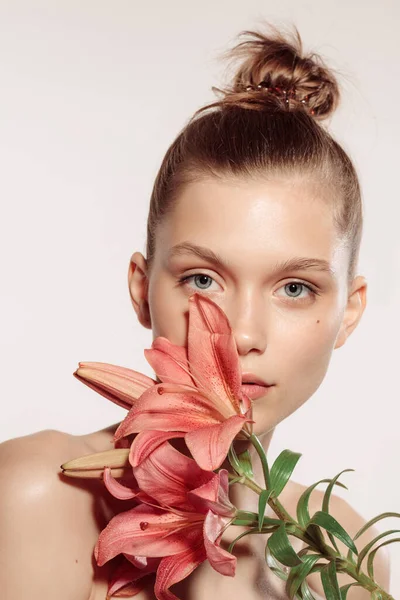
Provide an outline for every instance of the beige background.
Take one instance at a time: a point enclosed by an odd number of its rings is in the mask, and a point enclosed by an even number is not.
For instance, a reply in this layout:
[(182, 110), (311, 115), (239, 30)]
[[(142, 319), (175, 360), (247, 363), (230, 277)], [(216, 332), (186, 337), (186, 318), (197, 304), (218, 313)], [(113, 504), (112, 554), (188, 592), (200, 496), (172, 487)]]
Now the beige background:
[[(366, 219), (359, 272), (369, 281), (368, 306), (360, 325), (344, 347), (335, 352), (326, 379), (310, 401), (279, 426), (272, 444), (270, 461), (285, 447), (304, 453), (294, 478), (308, 484), (352, 466), (357, 471), (342, 476), (350, 491), (341, 494), (367, 518), (388, 510), (400, 511), (400, 488), (398, 483), (399, 417), (400, 258), (398, 168), (400, 131), (398, 66), (400, 58), (398, 38), (399, 5), (395, 2), (304, 0), (257, 1), (221, 0), (150, 2), (120, 1), (4, 1), (0, 2), (0, 189), (1, 313), (0, 331), (2, 416), (0, 421), (0, 441), (50, 427), (77, 434), (96, 430), (122, 419), (126, 413), (77, 381), (72, 375), (79, 361), (111, 362), (152, 374), (142, 351), (151, 344), (151, 333), (139, 326), (129, 300), (127, 285), (128, 260), (134, 250), (144, 251), (146, 221), (150, 191), (158, 168), (167, 147), (195, 109), (214, 98), (210, 86), (221, 84), (225, 65), (216, 59), (240, 31), (259, 25), (261, 19), (297, 24), (306, 48), (321, 53), (341, 74), (343, 101), (330, 128), (355, 160), (363, 187)], [(400, 597), (400, 547), (392, 546), (393, 572), (391, 593)], [(384, 529), (399, 527), (399, 522), (386, 520)]]

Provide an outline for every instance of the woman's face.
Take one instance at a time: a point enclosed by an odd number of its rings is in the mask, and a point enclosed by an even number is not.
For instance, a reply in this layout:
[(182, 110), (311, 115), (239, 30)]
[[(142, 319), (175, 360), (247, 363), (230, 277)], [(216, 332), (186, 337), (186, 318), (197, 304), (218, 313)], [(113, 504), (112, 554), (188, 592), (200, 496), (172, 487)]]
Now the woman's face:
[[(258, 436), (268, 432), (305, 402), (317, 390), (325, 375), (333, 349), (343, 344), (351, 329), (349, 322), (360, 318), (361, 305), (365, 304), (365, 286), (349, 300), (346, 277), (348, 261), (348, 251), (335, 232), (330, 204), (321, 187), (301, 180), (252, 181), (241, 179), (228, 180), (204, 179), (186, 187), (179, 197), (173, 212), (159, 225), (153, 267), (147, 279), (145, 260), (139, 252), (132, 256), (129, 278), (132, 299), (143, 325), (153, 328), (153, 337), (164, 336), (176, 345), (187, 345), (188, 299), (195, 292), (210, 298), (222, 308), (229, 320), (236, 342), (242, 373), (249, 372), (271, 385), (266, 395), (253, 400), (254, 431)], [(201, 254), (202, 250), (219, 256), (220, 264)], [(147, 322), (143, 316), (143, 302), (148, 313)], [(288, 266), (289, 260), (304, 263)]]

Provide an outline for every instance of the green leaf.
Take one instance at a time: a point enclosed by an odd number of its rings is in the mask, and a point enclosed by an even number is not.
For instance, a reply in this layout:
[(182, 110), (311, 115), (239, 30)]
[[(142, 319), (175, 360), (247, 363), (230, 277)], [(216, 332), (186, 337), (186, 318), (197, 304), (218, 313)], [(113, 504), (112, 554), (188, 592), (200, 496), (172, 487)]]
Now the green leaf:
[(302, 558), (303, 563), (299, 565), (292, 568), (289, 575), (287, 582), (286, 590), (290, 598), (293, 598), (310, 572), (315, 563), (321, 558), (325, 558), (319, 554), (308, 554)]
[(370, 520), (365, 524), (363, 526), (356, 534), (353, 539), (355, 540), (365, 532), (368, 528), (372, 526), (377, 522), (385, 518), (392, 517), (400, 517), (400, 513), (390, 512), (385, 512), (387, 513), (382, 513), (379, 515)]
[(390, 544), (396, 542), (400, 541), (400, 538), (393, 538), (393, 539), (386, 541), (381, 544), (370, 553), (368, 557), (367, 566), (368, 575), (373, 579), (374, 577), (373, 566), (373, 562), (377, 551), (382, 547)]
[(309, 525), (313, 524), (317, 525), (333, 535), (338, 539), (342, 541), (347, 547), (351, 549), (354, 554), (358, 555), (358, 551), (352, 539), (342, 526), (338, 522), (336, 519), (329, 514), (322, 511), (317, 511), (313, 516), (309, 522)]
[(311, 571), (309, 572), (311, 573), (318, 572), (322, 571), (320, 570), (326, 565), (322, 565), (320, 564), (318, 565), (314, 565)]
[(336, 573), (336, 565), (334, 559), (331, 562), (323, 567), (320, 572), (321, 580), (326, 598), (326, 600), (342, 600), (341, 595), (340, 589), (338, 583)]
[(277, 560), (284, 565), (292, 567), (302, 563), (302, 561), (297, 554), (290, 542), (286, 530), (285, 525), (281, 524), (279, 528), (269, 537), (267, 544), (271, 552)]
[(313, 549), (319, 549), (326, 543), (323, 535), (321, 529), (317, 525), (311, 524), (310, 523), (307, 525), (306, 532), (307, 536), (313, 541)]
[[(332, 480), (328, 479), (323, 479), (310, 486), (303, 492), (298, 501), (297, 508), (297, 519), (299, 523), (302, 527), (306, 527), (310, 520), (310, 516), (308, 508), (309, 501), (311, 494), (316, 486), (322, 483), (328, 483)], [(348, 488), (345, 485), (339, 482), (335, 484), (346, 489)]]
[(301, 585), (301, 589), (303, 600), (316, 600), (314, 596), (313, 596), (309, 587), (306, 581), (304, 581)]
[(345, 469), (340, 472), (340, 473), (330, 480), (330, 482), (325, 492), (322, 505), (322, 510), (329, 513), (329, 503), (331, 494), (333, 490), (333, 487), (336, 483), (338, 479), (342, 474), (342, 473), (347, 472), (353, 471), (354, 473), (354, 469)]
[(259, 497), (258, 510), (258, 528), (260, 532), (262, 529), (265, 517), (265, 509), (272, 492), (272, 490), (263, 490), (260, 495)]
[[(379, 515), (370, 520), (366, 523), (363, 526), (356, 534), (353, 538), (354, 541), (359, 537), (369, 528), (379, 521), (385, 518), (392, 517), (400, 517), (400, 513), (390, 512), (386, 512)], [(347, 555), (347, 559), (352, 561), (355, 564), (353, 559), (351, 550), (350, 549)]]
[(261, 442), (254, 433), (249, 437), (250, 442), (252, 443), (260, 459), (262, 466), (263, 473), (265, 484), (265, 489), (271, 489), (270, 478), (270, 474), (269, 469), (268, 462), (265, 451)]
[(245, 450), (245, 451), (237, 456), (238, 461), (242, 470), (243, 474), (250, 478), (254, 478), (254, 472), (253, 474), (251, 459), (250, 454), (248, 450)]
[(275, 573), (282, 580), (286, 581), (288, 577), (288, 572), (284, 571), (282, 567), (272, 554), (267, 544), (266, 543), (265, 550), (265, 559), (267, 564), (271, 571)]
[(356, 564), (352, 551), (349, 549), (346, 557), (348, 561), (353, 562), (351, 563), (355, 566)]
[(270, 477), (271, 487), (274, 493), (274, 497), (278, 497), (284, 488), (291, 476), (298, 461), (302, 455), (300, 453), (296, 453), (288, 449), (284, 449), (276, 459), (270, 470)]
[(359, 583), (355, 582), (354, 583), (350, 583), (342, 586), (340, 587), (340, 591), (342, 599), (342, 600), (346, 600), (348, 589), (353, 586), (357, 586), (361, 587)]
[(393, 533), (400, 533), (400, 530), (396, 529), (392, 530), (390, 530), (380, 534), (377, 536), (362, 549), (359, 553), (357, 564), (356, 569), (357, 567), (357, 572), (359, 572), (361, 568), (361, 564), (367, 554), (374, 544), (380, 539), (384, 537)]
[[(332, 491), (335, 484), (338, 478), (345, 472), (354, 471), (354, 469), (345, 469), (342, 471), (331, 480), (325, 492), (323, 499), (322, 507), (322, 511), (329, 513), (329, 504)], [(328, 536), (330, 540), (336, 551), (340, 554), (338, 547), (335, 540), (333, 536), (328, 531)]]

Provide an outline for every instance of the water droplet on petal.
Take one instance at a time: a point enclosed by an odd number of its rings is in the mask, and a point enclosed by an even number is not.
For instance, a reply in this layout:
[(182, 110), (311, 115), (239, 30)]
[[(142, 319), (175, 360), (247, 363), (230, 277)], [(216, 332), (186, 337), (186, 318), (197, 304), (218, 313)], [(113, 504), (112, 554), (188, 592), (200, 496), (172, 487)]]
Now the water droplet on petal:
[(141, 522), (140, 523), (140, 527), (142, 531), (143, 529), (143, 531), (148, 527), (149, 523), (147, 522), (143, 522), (145, 521)]

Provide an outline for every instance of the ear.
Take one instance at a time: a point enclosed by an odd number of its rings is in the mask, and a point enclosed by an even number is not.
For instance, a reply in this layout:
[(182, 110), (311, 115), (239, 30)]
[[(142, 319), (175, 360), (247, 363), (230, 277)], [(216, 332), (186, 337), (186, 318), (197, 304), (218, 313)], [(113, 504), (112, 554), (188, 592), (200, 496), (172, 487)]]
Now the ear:
[(146, 328), (151, 329), (151, 320), (148, 301), (148, 272), (146, 259), (144, 257), (140, 252), (135, 252), (131, 257), (128, 272), (128, 283), (131, 300), (134, 309), (137, 315), (139, 322)]
[(347, 304), (345, 308), (341, 325), (336, 340), (334, 349), (341, 348), (349, 336), (359, 323), (366, 306), (366, 301), (367, 283), (365, 278), (361, 276), (358, 276), (354, 278), (348, 297)]

